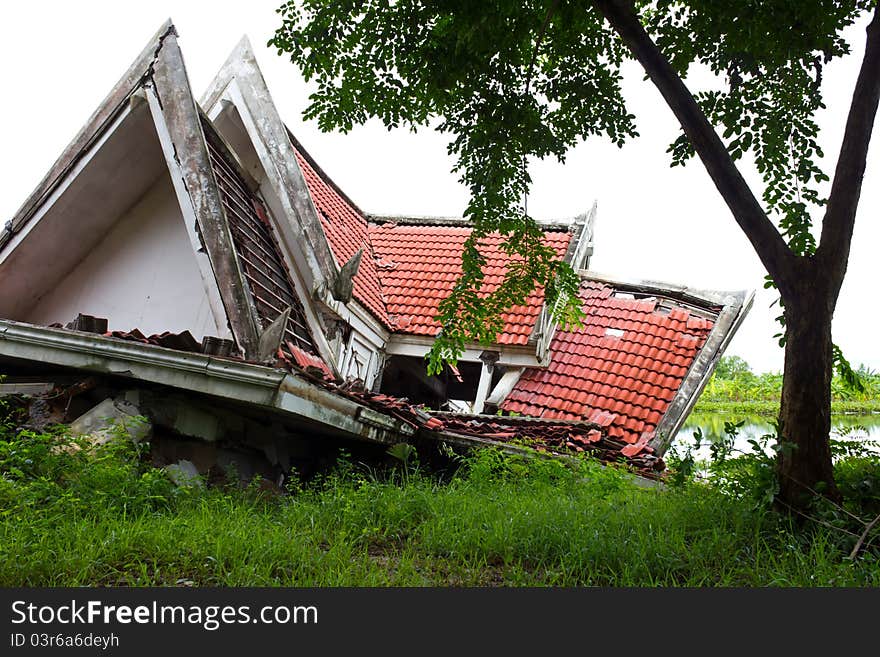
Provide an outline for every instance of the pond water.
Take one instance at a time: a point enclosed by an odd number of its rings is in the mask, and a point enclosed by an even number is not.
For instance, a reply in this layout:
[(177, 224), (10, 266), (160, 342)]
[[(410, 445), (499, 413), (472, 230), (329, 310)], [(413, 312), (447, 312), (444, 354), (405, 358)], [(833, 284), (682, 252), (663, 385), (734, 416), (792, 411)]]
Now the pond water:
[[(694, 455), (698, 460), (710, 458), (709, 442), (721, 439), (724, 435), (725, 422), (746, 422), (739, 430), (734, 445), (737, 450), (753, 451), (749, 439), (761, 441), (763, 436), (775, 433), (771, 417), (715, 413), (713, 414), (692, 414), (679, 431), (673, 444), (680, 452), (689, 444), (694, 444), (693, 434), (697, 428), (701, 429), (703, 437), (702, 446)], [(853, 441), (863, 444), (870, 449), (880, 452), (880, 413), (866, 415), (844, 414), (832, 415), (832, 438)]]

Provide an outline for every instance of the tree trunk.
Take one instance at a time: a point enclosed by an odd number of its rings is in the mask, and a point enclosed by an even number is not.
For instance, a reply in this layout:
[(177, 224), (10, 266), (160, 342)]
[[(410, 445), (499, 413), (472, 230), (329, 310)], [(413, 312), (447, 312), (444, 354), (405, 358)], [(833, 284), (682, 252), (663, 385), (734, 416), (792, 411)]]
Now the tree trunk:
[(804, 510), (817, 492), (837, 502), (839, 494), (834, 481), (829, 438), (831, 427), (831, 383), (833, 368), (831, 325), (835, 295), (829, 293), (816, 275), (806, 276), (800, 274), (795, 292), (785, 299), (786, 339), (782, 395), (779, 419), (779, 440), (783, 447), (777, 456), (777, 471), (780, 489), (777, 501), (800, 510)]
[(779, 289), (786, 306), (786, 344), (783, 388), (779, 420), (781, 441), (794, 447), (780, 451), (776, 465), (780, 483), (779, 501), (801, 511), (816, 491), (832, 499), (840, 499), (834, 482), (830, 450), (830, 389), (832, 370), (831, 320), (846, 268), (871, 135), (880, 98), (880, 2), (875, 3), (873, 20), (868, 28), (865, 53), (853, 96), (816, 254), (804, 258), (791, 251), (738, 170), (729, 152), (675, 69), (646, 32), (633, 0), (592, 0), (594, 4), (644, 68), (679, 121), (690, 142), (731, 211)]

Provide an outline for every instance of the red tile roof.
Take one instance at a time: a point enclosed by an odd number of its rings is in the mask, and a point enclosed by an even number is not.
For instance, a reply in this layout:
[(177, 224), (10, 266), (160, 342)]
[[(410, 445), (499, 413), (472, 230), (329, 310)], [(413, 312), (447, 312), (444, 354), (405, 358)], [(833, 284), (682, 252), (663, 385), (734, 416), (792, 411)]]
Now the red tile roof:
[(668, 313), (658, 308), (656, 300), (638, 300), (616, 297), (611, 285), (585, 280), (580, 288), (586, 316), (583, 326), (572, 330), (557, 330), (551, 343), (551, 363), (546, 369), (527, 369), (502, 405), (503, 410), (533, 417), (588, 420), (606, 427), (609, 437), (631, 443), (624, 455), (631, 456), (640, 452), (667, 409), (713, 325), (711, 320), (696, 316), (684, 308), (673, 308)]
[(537, 420), (530, 418), (450, 415), (443, 417), (442, 429), (447, 432), (475, 436), (501, 442), (517, 441), (528, 444), (539, 452), (564, 451), (579, 453), (585, 452), (603, 461), (617, 463), (623, 460), (644, 476), (651, 477), (665, 468), (665, 462), (649, 450), (632, 450), (633, 446), (608, 436), (604, 427), (594, 427), (588, 422), (570, 422), (558, 420)]
[[(360, 247), (364, 249), (364, 256), (354, 280), (354, 296), (370, 310), (387, 328), (398, 333), (433, 336), (440, 328), (434, 318), (441, 300), (447, 296), (460, 272), (462, 247), (470, 232), (470, 227), (432, 224), (428, 219), (424, 224), (371, 223), (325, 176), (301, 147), (295, 146), (296, 156), (332, 251), (340, 265), (348, 261)], [(525, 305), (512, 308), (504, 317), (505, 327), (498, 340), (500, 344), (523, 345), (527, 343), (543, 302), (543, 290), (538, 290), (528, 297)], [(502, 281), (509, 256), (500, 249), (502, 238), (494, 234), (480, 244), (487, 259), (486, 280), (487, 290), (492, 290)], [(547, 242), (563, 257), (571, 239), (571, 233), (564, 229), (546, 230)]]
[[(439, 330), (439, 324), (434, 320), (440, 301), (447, 296), (460, 272), (462, 248), (472, 229), (468, 227), (428, 224), (424, 225), (381, 223), (370, 225), (370, 234), (377, 261), (378, 274), (384, 291), (389, 316), (396, 332), (432, 336)], [(497, 341), (501, 344), (526, 345), (542, 305), (544, 291), (535, 291), (527, 300), (526, 305), (515, 307), (505, 314), (505, 328)], [(502, 281), (509, 256), (500, 249), (502, 238), (496, 234), (482, 240), (481, 251), (487, 259), (485, 283), (490, 291)], [(572, 235), (566, 230), (548, 230), (545, 234), (548, 243), (556, 249), (560, 258), (564, 255)]]
[(277, 354), (278, 360), (275, 366), (285, 367), (288, 369), (299, 369), (315, 376), (332, 382), (335, 378), (331, 370), (321, 358), (298, 347), (288, 340), (286, 345), (292, 359), (287, 356), (283, 349), (279, 349)]
[(182, 351), (198, 352), (202, 351), (202, 344), (197, 341), (188, 330), (176, 334), (168, 331), (158, 334), (145, 336), (139, 329), (135, 328), (130, 331), (121, 331), (117, 330), (104, 333), (104, 337), (112, 337), (125, 340), (140, 342), (144, 344), (149, 344)]
[(386, 326), (390, 326), (370, 239), (368, 223), (364, 216), (341, 195), (332, 184), (328, 183), (300, 150), (296, 149), (297, 162), (303, 174), (314, 204), (317, 210), (330, 246), (340, 266), (344, 265), (360, 248), (364, 249), (358, 272), (354, 279), (354, 296), (375, 316)]

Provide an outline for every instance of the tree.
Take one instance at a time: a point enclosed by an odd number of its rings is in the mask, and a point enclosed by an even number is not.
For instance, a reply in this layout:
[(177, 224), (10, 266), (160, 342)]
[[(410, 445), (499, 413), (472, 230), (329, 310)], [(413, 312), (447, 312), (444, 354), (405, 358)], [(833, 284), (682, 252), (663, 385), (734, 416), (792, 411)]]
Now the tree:
[[(463, 252), (463, 274), (439, 309), (442, 330), (431, 353), (431, 369), (459, 355), (467, 340), (490, 341), (500, 329), (500, 310), (523, 299), (538, 284), (563, 322), (578, 319), (577, 276), (541, 243), (541, 233), (522, 205), (530, 183), (525, 158), (554, 156), (562, 162), (569, 147), (591, 135), (604, 135), (619, 145), (638, 133), (621, 93), (621, 67), (627, 58), (637, 59), (676, 117), (683, 131), (669, 149), (673, 167), (697, 155), (768, 272), (768, 284), (778, 288), (783, 309), (785, 360), (779, 427), (779, 501), (800, 508), (815, 491), (836, 498), (830, 450), (830, 385), (834, 366), (848, 366), (831, 338), (831, 320), (846, 269), (869, 143), (880, 94), (880, 7), (877, 0), (745, 0), (738, 2), (655, 0), (498, 0), (490, 4), (460, 0), (339, 1), (305, 0), (280, 7), (281, 25), (269, 42), (318, 84), (305, 115), (317, 119), (322, 130), (346, 130), (376, 116), (389, 128), (429, 126), (452, 136), (449, 149), (472, 196), (465, 213), (475, 225)], [(841, 32), (868, 11), (873, 15), (833, 180), (820, 168), (815, 113), (822, 107), (821, 82), (825, 64), (851, 51)], [(480, 239), (497, 230), (513, 260), (502, 285), (490, 294), (482, 290)], [(735, 164), (747, 152), (764, 180), (761, 201), (754, 195)], [(695, 64), (714, 73), (713, 87), (692, 94), (683, 80)], [(813, 227), (811, 212), (824, 212), (819, 236)], [(819, 190), (830, 180), (827, 199)]]
[(741, 357), (734, 355), (720, 358), (715, 370), (714, 375), (718, 379), (730, 380), (752, 375), (751, 369), (748, 363)]

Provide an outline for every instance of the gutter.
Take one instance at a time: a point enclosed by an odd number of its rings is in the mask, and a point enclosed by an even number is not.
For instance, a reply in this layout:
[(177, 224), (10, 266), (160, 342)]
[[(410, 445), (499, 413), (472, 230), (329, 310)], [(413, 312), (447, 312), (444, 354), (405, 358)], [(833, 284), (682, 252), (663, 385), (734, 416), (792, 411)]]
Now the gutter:
[(0, 356), (66, 367), (153, 383), (212, 396), (219, 399), (250, 404), (283, 413), (292, 419), (325, 426), (333, 433), (357, 439), (386, 444), (407, 441), (416, 431), (411, 425), (336, 394), (284, 370), (209, 355), (186, 352), (77, 331), (45, 327), (7, 320), (0, 320)]

